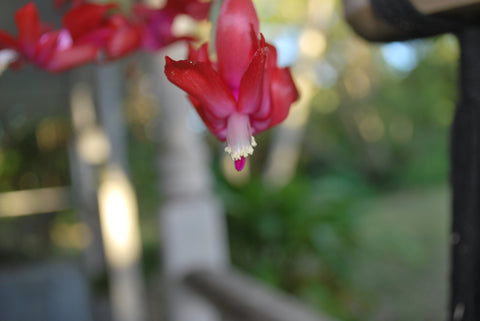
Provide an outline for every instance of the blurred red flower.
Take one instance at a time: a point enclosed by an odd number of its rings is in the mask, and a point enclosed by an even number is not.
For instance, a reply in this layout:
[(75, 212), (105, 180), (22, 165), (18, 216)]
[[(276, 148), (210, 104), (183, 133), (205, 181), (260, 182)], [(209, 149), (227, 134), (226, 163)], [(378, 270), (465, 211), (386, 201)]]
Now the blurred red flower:
[(206, 19), (208, 15), (212, 2), (207, 2), (196, 0), (168, 0), (164, 7), (160, 8), (153, 8), (139, 3), (134, 6), (133, 11), (136, 18), (142, 22), (142, 34), (143, 38), (142, 45), (143, 49), (152, 51), (157, 50), (179, 40), (193, 40), (192, 37), (179, 37), (174, 35), (172, 31), (173, 22), (178, 15), (185, 14), (197, 20)]
[(52, 30), (41, 22), (37, 9), (34, 3), (30, 2), (18, 10), (15, 15), (15, 21), (18, 32), (17, 39), (4, 31), (0, 30), (0, 50), (11, 50), (16, 52), (12, 63), (18, 66), (26, 62), (30, 62), (41, 68), (50, 72), (60, 72), (94, 60), (97, 55), (98, 47), (91, 43), (79, 44), (74, 43), (71, 35), (69, 31), (65, 29), (57, 30)]
[(136, 50), (140, 47), (142, 40), (142, 28), (140, 24), (129, 20), (124, 15), (120, 13), (118, 5), (114, 3), (98, 4), (85, 2), (69, 10), (64, 16), (62, 22), (66, 29), (70, 32), (75, 43), (80, 44), (94, 44), (101, 49), (107, 60), (117, 59), (126, 55)]

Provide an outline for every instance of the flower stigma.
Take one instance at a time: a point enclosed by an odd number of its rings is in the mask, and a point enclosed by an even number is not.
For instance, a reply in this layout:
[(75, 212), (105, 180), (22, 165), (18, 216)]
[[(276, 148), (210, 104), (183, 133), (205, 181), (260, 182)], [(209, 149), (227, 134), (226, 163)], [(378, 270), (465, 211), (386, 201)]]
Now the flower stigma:
[(229, 118), (227, 124), (227, 147), (225, 147), (225, 152), (227, 152), (235, 163), (235, 167), (238, 172), (242, 170), (245, 164), (245, 158), (253, 154), (254, 148), (257, 144), (251, 133), (252, 132), (248, 115), (238, 113), (234, 113)]

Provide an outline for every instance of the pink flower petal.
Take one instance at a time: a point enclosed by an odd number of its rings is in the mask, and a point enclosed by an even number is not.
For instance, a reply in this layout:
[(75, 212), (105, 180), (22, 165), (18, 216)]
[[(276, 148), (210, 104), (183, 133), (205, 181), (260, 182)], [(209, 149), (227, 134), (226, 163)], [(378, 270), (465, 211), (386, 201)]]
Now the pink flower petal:
[(58, 30), (53, 32), (49, 32), (43, 34), (38, 42), (37, 41), (35, 56), (30, 58), (38, 65), (41, 66), (49, 62), (52, 56), (57, 49), (57, 44), (59, 37), (60, 33)]
[(128, 21), (124, 16), (120, 15), (116, 15), (109, 18), (109, 23), (111, 27), (111, 34), (107, 41), (106, 46), (106, 50), (107, 56), (111, 59), (119, 58), (131, 52), (140, 47), (142, 38), (140, 26), (131, 24)]
[(222, 5), (217, 23), (216, 38), (216, 47), (218, 62), (219, 73), (229, 86), (233, 89), (238, 89), (241, 80), (249, 65), (255, 49), (255, 39), (252, 39), (251, 32), (253, 28), (254, 35), (258, 35), (259, 23), (255, 9), (251, 0), (225, 0)]
[(281, 69), (276, 66), (277, 57), (275, 48), (267, 43), (268, 50), (267, 67), (267, 71), (265, 76), (264, 83), (268, 83), (268, 89), (263, 88), (265, 93), (264, 95), (261, 107), (251, 116), (251, 121), (253, 133), (256, 134), (280, 123), (287, 117), (292, 103), (298, 99), (298, 92), (293, 81), (290, 71), (288, 68)]
[(272, 75), (274, 70), (278, 68), (276, 65), (277, 58), (276, 49), (272, 45), (266, 44), (268, 52), (265, 70), (263, 89), (263, 93), (262, 102), (258, 110), (256, 110), (252, 117), (259, 120), (264, 120), (271, 115), (272, 111), (271, 99), (271, 95), (270, 88), (272, 80)]
[(271, 88), (273, 110), (272, 117), (271, 115), (272, 120), (269, 127), (273, 127), (283, 121), (288, 115), (291, 104), (298, 99), (299, 95), (290, 72), (289, 68), (285, 68), (281, 69), (276, 69), (273, 75), (272, 85)]
[(257, 50), (250, 64), (241, 81), (239, 90), (238, 111), (244, 114), (250, 114), (258, 110), (262, 101), (263, 91), (263, 84), (265, 68), (265, 64), (267, 55), (265, 48)]
[(226, 141), (227, 131), (227, 119), (219, 119), (215, 118), (211, 115), (205, 112), (205, 108), (194, 98), (190, 96), (188, 96), (189, 99), (209, 131), (213, 134), (221, 141)]
[(166, 57), (165, 73), (167, 77), (171, 82), (185, 91), (199, 102), (204, 108), (207, 113), (211, 113), (214, 117), (222, 119), (227, 117), (236, 111), (236, 102), (230, 90), (215, 70), (207, 63), (188, 60), (174, 61), (170, 58)]
[(14, 49), (18, 49), (18, 44), (15, 38), (13, 37), (9, 34), (1, 30), (0, 31), (0, 49), (7, 49), (5, 48)]
[(165, 9), (179, 14), (183, 13), (188, 15), (195, 19), (199, 20), (206, 19), (208, 15), (212, 2), (212, 1), (208, 2), (199, 0), (168, 0), (166, 6), (165, 4)]
[(106, 18), (108, 11), (117, 7), (117, 5), (112, 3), (103, 5), (91, 3), (84, 3), (72, 9), (65, 14), (62, 20), (62, 24), (67, 28), (74, 39), (82, 36), (100, 27)]
[(270, 128), (272, 126), (270, 126), (272, 119), (269, 117), (268, 117), (264, 119), (257, 119), (253, 118), (251, 119), (252, 135), (255, 135)]
[(55, 52), (51, 58), (51, 60), (45, 65), (45, 69), (50, 72), (61, 72), (75, 67), (79, 65), (87, 63), (95, 60), (98, 52), (98, 48), (94, 45), (87, 44), (83, 45), (76, 46), (66, 50)]
[(188, 43), (188, 60), (204, 62), (209, 62), (210, 64), (209, 52), (208, 43), (203, 44), (200, 48), (196, 49), (193, 47), (191, 43)]
[(184, 37), (175, 37), (172, 33), (172, 26), (176, 14), (169, 10), (154, 8), (141, 3), (135, 3), (133, 9), (134, 17), (141, 22), (142, 29), (142, 48), (151, 51), (155, 51), (178, 40), (186, 38)]
[(15, 21), (17, 26), (18, 32), (18, 39), (23, 48), (24, 54), (30, 57), (35, 54), (36, 44), (40, 37), (42, 29), (38, 12), (37, 8), (33, 2), (29, 2), (15, 13)]

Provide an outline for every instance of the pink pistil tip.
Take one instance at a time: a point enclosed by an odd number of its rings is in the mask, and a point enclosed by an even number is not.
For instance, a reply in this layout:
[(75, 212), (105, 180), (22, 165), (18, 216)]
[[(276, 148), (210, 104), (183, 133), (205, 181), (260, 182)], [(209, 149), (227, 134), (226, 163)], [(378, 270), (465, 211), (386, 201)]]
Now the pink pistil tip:
[(244, 168), (246, 161), (245, 157), (241, 157), (240, 159), (234, 161), (236, 170), (239, 171), (240, 171)]

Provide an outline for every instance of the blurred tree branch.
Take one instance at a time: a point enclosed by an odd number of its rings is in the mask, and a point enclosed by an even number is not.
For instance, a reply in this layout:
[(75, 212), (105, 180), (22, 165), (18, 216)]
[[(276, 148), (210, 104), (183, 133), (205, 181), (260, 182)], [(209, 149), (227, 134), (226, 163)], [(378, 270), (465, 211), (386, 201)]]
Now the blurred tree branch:
[(398, 35), (397, 31), (376, 17), (373, 11), (369, 0), (343, 0), (344, 12), (346, 19), (356, 33), (367, 40), (372, 41), (388, 41)]
[[(399, 32), (377, 17), (372, 9), (371, 0), (342, 0), (344, 7), (344, 13), (347, 21), (356, 33), (367, 40), (372, 41), (390, 41), (397, 40), (401, 34)], [(445, 15), (452, 16), (458, 19), (465, 20), (472, 20), (477, 19), (480, 14), (480, 0), (409, 0), (414, 8), (424, 15)]]

